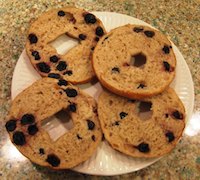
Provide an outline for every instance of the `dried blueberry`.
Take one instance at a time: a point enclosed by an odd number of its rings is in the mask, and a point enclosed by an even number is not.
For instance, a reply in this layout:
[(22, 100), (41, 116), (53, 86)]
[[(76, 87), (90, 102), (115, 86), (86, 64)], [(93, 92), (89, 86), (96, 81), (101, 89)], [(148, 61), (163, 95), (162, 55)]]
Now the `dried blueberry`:
[(32, 51), (31, 55), (32, 53), (32, 56), (36, 57), (35, 56), (39, 55), (39, 52), (37, 51)]
[(73, 103), (69, 105), (68, 108), (71, 112), (76, 112), (76, 108), (77, 110), (76, 105), (77, 104)]
[(77, 134), (77, 138), (79, 139), (81, 139), (83, 138), (79, 136), (81, 135)]
[(96, 28), (96, 32), (95, 32), (97, 36), (103, 36), (104, 34), (103, 28), (99, 26)]
[(149, 30), (145, 31), (144, 30), (144, 34), (148, 37), (151, 38), (156, 34), (152, 31), (147, 31)]
[(97, 108), (95, 107), (93, 107), (93, 112), (97, 114), (98, 114)]
[(146, 153), (150, 151), (149, 145), (148, 144), (143, 142), (144, 143), (140, 143), (137, 147), (137, 149), (141, 152)]
[(108, 39), (109, 37), (108, 36), (104, 38), (104, 41)]
[(99, 41), (99, 37), (95, 37), (95, 41), (99, 42), (97, 41)]
[(44, 149), (42, 148), (39, 149), (39, 154), (41, 154), (41, 155), (45, 154)]
[(84, 18), (85, 22), (88, 24), (92, 23), (91, 24), (97, 23), (96, 22), (96, 18), (93, 14), (89, 13), (85, 15)]
[(79, 94), (78, 93), (75, 89), (69, 88), (68, 88), (64, 90), (66, 93), (68, 97), (75, 97)]
[(50, 154), (49, 156), (48, 154), (46, 161), (54, 167), (55, 167), (59, 166), (60, 162), (60, 159), (55, 155), (54, 154)]
[(120, 71), (118, 67), (114, 67), (113, 69), (112, 67), (112, 72), (115, 73), (117, 72), (118, 74)]
[(62, 95), (64, 93), (61, 91), (58, 92)]
[(142, 89), (147, 86), (143, 85), (145, 84), (139, 84), (140, 85), (136, 88), (139, 89), (141, 88)]
[(170, 52), (170, 48), (169, 47), (165, 45), (162, 49), (165, 54), (169, 54)]
[(95, 127), (95, 123), (93, 121), (89, 120), (87, 120), (88, 129), (91, 130), (93, 130)]
[(31, 135), (35, 135), (38, 131), (38, 129), (35, 123), (34, 125), (30, 125), (28, 128), (28, 133)]
[(102, 139), (103, 142), (105, 140), (105, 136), (103, 132)]
[(50, 72), (50, 68), (49, 65), (45, 64), (47, 63), (42, 62), (37, 64), (36, 63), (37, 68), (42, 72), (45, 73), (49, 73)]
[(60, 78), (60, 75), (56, 73), (50, 73), (49, 72), (48, 77), (58, 79)]
[(50, 61), (54, 63), (58, 62), (59, 59), (60, 58), (55, 55), (54, 55), (50, 57)]
[(135, 103), (137, 101), (133, 99), (128, 99), (128, 102), (133, 103)]
[(33, 55), (35, 60), (40, 60), (41, 58), (38, 51), (33, 51), (32, 53), (32, 57)]
[(66, 69), (67, 65), (65, 61), (60, 61), (56, 67), (57, 70), (62, 71)]
[(12, 120), (7, 121), (5, 125), (7, 131), (10, 132), (14, 131), (16, 128), (16, 122), (18, 122), (14, 119), (10, 119)]
[(175, 138), (173, 133), (170, 131), (169, 131), (164, 135), (168, 138), (168, 142), (172, 142)]
[(62, 74), (64, 75), (68, 74), (66, 75), (71, 76), (73, 74), (72, 70), (68, 70)]
[(176, 110), (176, 112), (175, 110), (172, 114), (174, 118), (182, 120), (183, 118), (183, 114)]
[(119, 121), (115, 121), (114, 125), (119, 126)]
[(125, 118), (128, 114), (129, 113), (124, 112), (120, 112), (120, 114), (119, 114), (121, 119)]
[(134, 27), (133, 30), (134, 32), (138, 33), (143, 31), (143, 28), (141, 27)]
[(84, 40), (88, 37), (87, 36), (83, 34), (79, 34), (79, 38), (80, 40)]
[(14, 131), (13, 137), (13, 141), (16, 145), (20, 145), (21, 146), (27, 143), (26, 142), (26, 141), (24, 133), (20, 131), (16, 131), (15, 133)]
[(91, 138), (94, 142), (96, 139), (96, 138), (93, 134)]
[(66, 80), (62, 79), (60, 79), (58, 83), (59, 86), (63, 86), (61, 85), (66, 86), (68, 85), (68, 82)]
[(93, 51), (95, 48), (96, 47), (92, 47), (91, 50)]
[(58, 16), (62, 16), (60, 17), (65, 16), (65, 12), (61, 10), (59, 11), (58, 12)]
[(35, 117), (31, 114), (26, 114), (22, 116), (21, 120), (21, 124), (24, 125), (31, 124), (35, 122)]
[(163, 60), (163, 64), (166, 71), (170, 71), (170, 64), (168, 62), (164, 61)]
[(30, 42), (30, 44), (32, 44), (37, 43), (38, 39), (36, 35), (32, 33), (30, 34), (29, 34), (28, 38)]

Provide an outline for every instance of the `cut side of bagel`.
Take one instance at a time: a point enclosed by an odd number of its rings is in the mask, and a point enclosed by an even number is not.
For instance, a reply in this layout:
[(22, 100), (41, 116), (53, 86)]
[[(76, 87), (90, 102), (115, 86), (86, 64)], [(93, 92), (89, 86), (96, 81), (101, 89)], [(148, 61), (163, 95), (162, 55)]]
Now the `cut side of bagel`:
[[(102, 22), (94, 15), (82, 9), (77, 8), (73, 7), (64, 7), (59, 9), (53, 9), (43, 13), (30, 25), (29, 31), (27, 36), (26, 47), (26, 51), (29, 58), (32, 64), (41, 76), (46, 77), (50, 77), (54, 75), (59, 76), (68, 81), (75, 84), (85, 83), (89, 81), (95, 76), (94, 72), (92, 68), (91, 60), (93, 51), (98, 41), (105, 32)], [(77, 40), (78, 44), (63, 55), (59, 54), (56, 50), (50, 43), (55, 40), (59, 37), (64, 34), (76, 40)]]
[[(44, 78), (37, 81), (18, 95), (12, 103), (10, 111), (8, 116), (8, 120), (6, 124), (6, 128), (9, 133), (11, 140), (13, 143), (21, 153), (35, 163), (43, 166), (47, 166), (56, 169), (67, 169), (75, 166), (88, 159), (95, 151), (101, 140), (102, 135), (99, 122), (97, 116), (97, 107), (94, 99), (77, 88), (69, 84), (64, 80), (60, 80), (49, 78)], [(74, 127), (60, 137), (55, 141), (52, 140), (47, 132), (42, 126), (42, 121), (55, 114), (62, 110), (67, 112), (73, 121)]]
[(132, 25), (128, 25), (122, 26), (110, 31), (108, 34), (104, 35), (98, 43), (93, 54), (93, 67), (96, 74), (101, 84), (111, 91), (122, 96), (130, 98), (139, 99), (152, 96), (160, 93), (164, 91), (169, 85), (175, 77), (176, 59), (173, 51), (171, 42), (162, 34), (158, 31), (149, 27), (145, 26)]
[(175, 147), (179, 140), (182, 135), (185, 125), (185, 112), (184, 107), (181, 101), (178, 97), (173, 89), (170, 88), (158, 95), (151, 98), (147, 98), (140, 100), (135, 100), (122, 97), (105, 90), (100, 96), (98, 102), (98, 110), (99, 118), (102, 130), (106, 139), (111, 145), (115, 149), (130, 156), (135, 157), (143, 157), (147, 158), (158, 157), (162, 156), (168, 153)]

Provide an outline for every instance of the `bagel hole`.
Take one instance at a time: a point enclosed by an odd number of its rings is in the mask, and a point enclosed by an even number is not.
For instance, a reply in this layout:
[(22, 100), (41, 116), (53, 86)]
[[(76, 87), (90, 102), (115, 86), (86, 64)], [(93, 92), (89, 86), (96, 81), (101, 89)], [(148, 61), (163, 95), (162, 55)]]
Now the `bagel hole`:
[(52, 116), (43, 120), (41, 124), (43, 129), (48, 132), (49, 135), (52, 140), (55, 141), (60, 137), (69, 131), (74, 127), (74, 125), (69, 112), (67, 111), (61, 110)]
[(58, 54), (63, 55), (65, 54), (71, 49), (79, 44), (79, 40), (72, 37), (71, 37), (65, 33), (66, 34), (63, 34), (58, 37), (54, 40), (49, 43), (51, 46), (55, 48)]
[(138, 115), (141, 120), (147, 120), (151, 118), (153, 114), (153, 111), (151, 110), (152, 108), (152, 104), (153, 103), (144, 101), (140, 101), (138, 102), (136, 108), (137, 106), (137, 111)]
[(130, 63), (131, 66), (139, 67), (140, 68), (144, 67), (144, 66), (146, 62), (146, 56), (142, 53), (138, 53), (136, 54), (131, 56)]

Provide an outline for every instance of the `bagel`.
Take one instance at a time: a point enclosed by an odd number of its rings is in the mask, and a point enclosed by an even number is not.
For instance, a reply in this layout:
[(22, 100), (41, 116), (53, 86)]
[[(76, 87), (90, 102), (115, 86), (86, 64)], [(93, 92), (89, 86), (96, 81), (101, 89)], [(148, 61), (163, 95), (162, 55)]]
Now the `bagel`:
[(175, 147), (179, 140), (182, 135), (185, 125), (185, 110), (183, 105), (181, 101), (178, 97), (173, 89), (170, 88), (158, 95), (151, 98), (147, 98), (140, 100), (135, 100), (122, 97), (111, 93), (107, 91), (102, 92), (98, 100), (98, 110), (99, 118), (102, 130), (104, 134), (105, 139), (110, 143), (113, 148), (121, 152), (134, 157), (142, 157), (146, 158), (159, 157), (168, 153)]
[(128, 24), (124, 26), (118, 27), (102, 37), (98, 43), (94, 51), (93, 56), (93, 67), (96, 74), (100, 82), (108, 89), (114, 93), (122, 96), (130, 98), (139, 99), (152, 96), (160, 93), (164, 91), (169, 85), (175, 77), (176, 59), (170, 41), (162, 34), (158, 31), (147, 26), (133, 25)]
[[(55, 169), (67, 169), (75, 166), (88, 159), (95, 151), (101, 141), (102, 135), (97, 115), (96, 104), (93, 98), (86, 94), (76, 87), (67, 83), (67, 81), (50, 78), (42, 78), (34, 83), (18, 95), (13, 101), (8, 116), (8, 120), (5, 125), (12, 142), (22, 154), (28, 158), (33, 162), (42, 166), (46, 166)], [(74, 125), (75, 126), (55, 141), (51, 139), (48, 133), (42, 126), (43, 120), (52, 116), (61, 110), (65, 110), (70, 115)]]
[[(92, 14), (84, 10), (73, 7), (66, 7), (59, 9), (53, 9), (46, 12), (40, 15), (31, 25), (28, 34), (26, 44), (26, 51), (29, 58), (32, 64), (39, 74), (44, 77), (51, 76), (61, 77), (66, 80), (74, 84), (85, 83), (91, 80), (95, 75), (91, 63), (91, 58), (92, 54), (97, 42), (101, 36), (106, 32), (101, 21)], [(56, 50), (50, 43), (63, 34), (66, 34), (71, 37), (78, 40), (79, 44), (69, 50), (66, 54), (62, 55), (58, 54)]]

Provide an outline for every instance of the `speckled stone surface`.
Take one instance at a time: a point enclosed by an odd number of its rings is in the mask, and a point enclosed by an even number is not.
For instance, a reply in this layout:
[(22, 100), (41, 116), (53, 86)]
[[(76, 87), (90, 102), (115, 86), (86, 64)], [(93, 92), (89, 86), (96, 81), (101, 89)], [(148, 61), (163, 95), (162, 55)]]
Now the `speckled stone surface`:
[[(108, 1), (102, 0), (59, 0), (55, 1), (51, 0), (1, 0), (0, 3), (0, 78), (0, 151), (0, 179), (161, 179), (192, 179), (190, 180), (200, 179), (200, 0), (157, 0), (144, 0), (140, 1), (126, 0), (112, 0)], [(53, 171), (33, 164), (19, 153), (16, 150), (10, 141), (4, 127), (5, 121), (5, 117), (9, 109), (10, 101), (10, 90), (12, 75), (14, 68), (19, 56), (24, 48), (26, 33), (30, 23), (42, 12), (55, 7), (62, 7), (67, 5), (75, 5), (78, 7), (82, 7), (90, 11), (112, 11), (126, 14), (140, 19), (154, 26), (169, 36), (182, 53), (190, 69), (193, 78), (195, 89), (195, 106), (193, 115), (189, 125), (182, 139), (173, 152), (163, 158), (154, 164), (140, 171), (118, 176), (108, 177), (93, 176), (77, 173), (69, 170), (65, 171)]]

